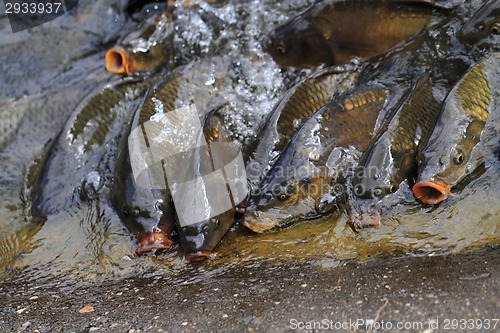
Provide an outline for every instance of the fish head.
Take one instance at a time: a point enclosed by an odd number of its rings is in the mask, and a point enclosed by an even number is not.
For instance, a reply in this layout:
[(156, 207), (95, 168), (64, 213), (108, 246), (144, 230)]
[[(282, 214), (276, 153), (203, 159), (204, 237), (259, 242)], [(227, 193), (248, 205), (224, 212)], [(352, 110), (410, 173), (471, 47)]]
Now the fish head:
[(137, 235), (138, 239), (138, 247), (135, 253), (140, 254), (162, 250), (167, 250), (173, 247), (176, 243), (170, 238), (174, 228), (173, 209), (169, 203), (165, 199), (161, 192), (137, 187), (130, 186), (127, 192), (127, 197), (118, 213), (129, 230)]
[(294, 177), (289, 174), (285, 177), (280, 177), (276, 174), (261, 187), (262, 189), (251, 196), (249, 200), (249, 205), (245, 214), (244, 225), (252, 230), (256, 232), (263, 232), (278, 227), (283, 227), (299, 219), (305, 219), (318, 216), (332, 206), (333, 200), (325, 200), (325, 195), (330, 194), (330, 185), (318, 174), (311, 173), (301, 174), (294, 173)]
[(115, 74), (123, 74), (130, 75), (137, 72), (147, 72), (154, 71), (167, 62), (168, 55), (165, 49), (159, 45), (154, 45), (143, 49), (139, 49), (130, 47), (124, 47), (118, 46), (108, 50), (105, 55), (106, 69), (108, 71)]
[(201, 261), (211, 256), (214, 249), (235, 222), (235, 209), (231, 209), (201, 222), (185, 226), (180, 226), (178, 231), (181, 244), (186, 257), (191, 261)]
[(307, 21), (297, 17), (291, 21), (277, 28), (266, 36), (262, 43), (264, 50), (270, 54), (278, 65), (285, 67), (291, 66), (298, 67), (314, 67), (323, 64), (328, 66), (333, 65), (333, 57), (329, 48), (321, 32), (317, 30)]
[(469, 22), (463, 26), (458, 35), (459, 40), (464, 44), (470, 47), (475, 46), (481, 47), (481, 48), (493, 45), (499, 45), (500, 41), (500, 0), (487, 1), (477, 12)]
[[(416, 184), (413, 187), (413, 192), (416, 198), (422, 202), (428, 204), (436, 204), (445, 200), (450, 193), (451, 189), (470, 173), (475, 170), (478, 165), (482, 163), (481, 157), (475, 153), (475, 148), (480, 140), (481, 134), (484, 128), (484, 122), (476, 119), (472, 119), (453, 121), (440, 119), (426, 146), (421, 152), (418, 163), (419, 163), (420, 174)], [(451, 121), (447, 124), (457, 125), (455, 127), (444, 124), (444, 121)]]
[(365, 199), (380, 199), (386, 195), (395, 192), (399, 184), (395, 182), (392, 176), (394, 174), (395, 164), (394, 158), (391, 153), (390, 144), (387, 140), (378, 140), (373, 146), (362, 158), (357, 168), (353, 179), (354, 191), (357, 197)]

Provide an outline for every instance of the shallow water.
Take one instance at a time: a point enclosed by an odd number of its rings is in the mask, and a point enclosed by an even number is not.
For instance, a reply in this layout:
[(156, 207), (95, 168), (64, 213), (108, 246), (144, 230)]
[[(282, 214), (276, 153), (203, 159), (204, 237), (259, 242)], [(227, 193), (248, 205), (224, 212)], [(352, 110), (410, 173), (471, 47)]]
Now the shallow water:
[[(81, 2), (72, 14), (26, 32), (12, 34), (6, 31), (5, 17), (0, 15), (0, 85), (0, 115), (12, 123), (8, 137), (2, 134), (0, 146), (0, 279), (64, 284), (79, 281), (89, 281), (139, 276), (172, 275), (173, 282), (181, 284), (209, 276), (222, 275), (227, 267), (311, 263), (320, 267), (337, 267), (347, 260), (365, 260), (382, 256), (430, 256), (462, 251), (488, 244), (500, 244), (500, 186), (497, 181), (500, 169), (500, 163), (493, 159), (482, 172), (454, 197), (435, 207), (423, 206), (415, 201), (410, 190), (402, 185), (396, 200), (388, 199), (381, 227), (353, 232), (346, 224), (346, 216), (342, 213), (316, 220), (304, 221), (289, 227), (264, 234), (255, 234), (237, 224), (218, 246), (211, 260), (196, 264), (189, 263), (178, 249), (159, 256), (135, 257), (135, 240), (124, 227), (106, 199), (79, 204), (49, 217), (44, 224), (31, 221), (30, 193), (27, 188), (30, 167), (44, 155), (48, 141), (54, 138), (78, 103), (99, 84), (112, 76), (104, 72), (104, 51), (118, 39), (122, 31), (134, 26), (113, 0)], [(222, 20), (223, 32), (214, 39), (214, 30), (202, 19), (199, 11), (179, 12), (176, 40), (179, 62), (205, 59), (201, 62), (209, 74), (222, 72), (227, 76), (218, 90), (230, 106), (225, 116), (235, 139), (243, 143), (251, 142), (265, 114), (271, 111), (283, 92), (307, 72), (279, 69), (258, 45), (261, 34), (307, 6), (312, 1), (257, 1), (243, 2), (234, 0), (223, 6), (213, 7), (201, 1), (193, 1), (207, 12)], [(479, 0), (464, 7), (462, 20), (471, 15), (470, 8), (478, 8)], [(187, 273), (179, 280), (174, 276), (179, 272), (193, 272), (192, 277), (186, 280)], [(8, 118), (11, 112), (17, 112), (19, 119)]]

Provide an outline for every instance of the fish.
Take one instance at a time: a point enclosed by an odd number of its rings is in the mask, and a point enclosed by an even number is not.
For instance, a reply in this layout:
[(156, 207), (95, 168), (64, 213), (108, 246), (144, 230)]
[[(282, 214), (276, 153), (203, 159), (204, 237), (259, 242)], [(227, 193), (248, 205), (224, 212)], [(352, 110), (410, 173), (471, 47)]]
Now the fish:
[(33, 220), (45, 221), (47, 217), (63, 211), (78, 209), (79, 205), (107, 197), (107, 190), (110, 186), (117, 151), (115, 147), (122, 136), (122, 129), (139, 103), (150, 81), (125, 78), (106, 83), (98, 87), (80, 103), (72, 113), (59, 133), (53, 140), (47, 143), (41, 157), (30, 167), (26, 184), (26, 196), (30, 198), (31, 204), (31, 213)]
[(371, 141), (377, 120), (386, 103), (388, 93), (385, 88), (378, 86), (364, 86), (336, 96), (313, 115), (295, 135), (271, 170), (268, 177), (262, 183), (259, 191), (250, 197), (243, 224), (252, 230), (260, 233), (276, 227), (282, 227), (302, 218), (309, 219), (318, 217), (332, 211), (342, 193), (336, 193), (339, 175), (353, 160), (354, 150), (364, 151)]
[(358, 166), (354, 180), (354, 186), (358, 188), (356, 192), (358, 197), (367, 199), (380, 198), (397, 190), (399, 185), (404, 180), (411, 179), (412, 171), (416, 171), (416, 157), (418, 148), (423, 138), (427, 137), (428, 133), (432, 130), (440, 110), (440, 104), (433, 95), (433, 87), (429, 74), (424, 74), (414, 86), (410, 94), (396, 113), (382, 129), (372, 146), (363, 155)]
[(247, 179), (253, 186), (257, 186), (289, 142), (301, 125), (323, 106), (328, 103), (335, 94), (347, 91), (353, 88), (362, 68), (346, 67), (331, 67), (320, 70), (300, 81), (287, 91), (271, 112), (264, 126), (257, 136), (255, 147), (250, 147), (250, 158), (246, 168)]
[(136, 150), (143, 147), (139, 145), (132, 146), (131, 142), (136, 142), (144, 138), (145, 149), (151, 149), (150, 140), (161, 131), (161, 126), (145, 128), (146, 124), (157, 112), (157, 102), (161, 101), (164, 113), (175, 110), (177, 106), (176, 101), (178, 97), (182, 78), (178, 71), (157, 83), (153, 86), (141, 104), (136, 110), (128, 131), (129, 135), (125, 137), (121, 145), (111, 199), (113, 207), (124, 224), (131, 233), (136, 236), (138, 245), (136, 254), (154, 253), (169, 250), (176, 245), (173, 234), (175, 227), (175, 211), (171, 194), (166, 184), (138, 184), (134, 173), (131, 159), (142, 158), (144, 152)]
[[(200, 222), (183, 226), (178, 220), (178, 232), (182, 249), (185, 254), (185, 257), (191, 261), (201, 261), (211, 257), (214, 249), (233, 225), (235, 224), (236, 203), (232, 202), (230, 208), (220, 214), (204, 220)], [(202, 130), (208, 146), (203, 147), (196, 152), (205, 155), (200, 157), (201, 163), (211, 164), (211, 169), (216, 169), (217, 165), (226, 163), (220, 160), (221, 156), (215, 153), (213, 149), (213, 144), (220, 143), (225, 143), (230, 144), (231, 138), (227, 129), (224, 125), (222, 114), (224, 106), (210, 111), (205, 117), (202, 126)], [(232, 147), (236, 150), (230, 150), (230, 155), (237, 156), (237, 147)], [(232, 193), (229, 186), (226, 182), (226, 187), (227, 193)], [(200, 167), (195, 164), (195, 168)], [(220, 193), (221, 196), (225, 194)]]
[[(205, 62), (179, 67), (150, 87), (148, 94), (138, 109), (130, 126), (130, 134), (127, 141), (122, 144), (122, 154), (115, 178), (112, 201), (114, 209), (132, 234), (136, 235), (138, 242), (137, 254), (165, 251), (180, 243), (182, 250), (186, 249), (186, 256), (191, 259), (201, 258), (219, 242), (222, 237), (221, 230), (227, 226), (230, 220), (222, 216), (214, 219), (217, 228), (197, 230), (195, 236), (191, 229), (185, 229), (178, 221), (179, 208), (174, 203), (174, 197), (171, 191), (171, 185), (176, 186), (175, 179), (168, 178), (176, 168), (187, 174), (194, 165), (182, 165), (182, 153), (172, 153), (173, 149), (177, 149), (186, 142), (179, 132), (165, 138), (165, 132), (173, 129), (168, 126), (174, 124), (174, 129), (180, 129), (191, 136), (196, 135), (196, 131), (184, 130), (192, 124), (185, 123), (192, 118), (183, 118), (184, 112), (193, 109), (197, 117), (208, 109), (220, 102), (213, 92), (220, 79), (215, 77), (212, 84), (206, 84), (211, 72), (204, 71)], [(210, 117), (210, 124), (214, 126), (210, 134), (211, 140), (224, 137), (219, 126), (214, 125), (214, 119)], [(198, 240), (203, 236), (208, 236), (203, 244), (189, 242), (191, 238)], [(208, 155), (200, 155), (202, 159)], [(202, 247), (196, 251), (196, 246)]]
[(404, 41), (408, 40), (426, 28), (439, 21), (450, 10), (427, 1), (401, 1), (387, 0), (383, 1), (367, 0), (330, 0), (328, 1), (318, 1), (307, 10), (269, 33), (262, 43), (264, 48), (273, 58), (278, 65), (285, 67), (315, 67), (321, 65), (330, 66), (348, 63), (353, 57), (369, 58), (382, 54)]
[(494, 152), (498, 147), (500, 126), (498, 117), (499, 113), (500, 59), (500, 53), (491, 53), (471, 67), (451, 90), (446, 98), (435, 127), (426, 144), (419, 155), (418, 162), (419, 175), (416, 183), (413, 187), (413, 194), (419, 201), (425, 204), (435, 205), (445, 200), (451, 193), (452, 189), (477, 168), (487, 160), (489, 156), (494, 156)]
[(357, 198), (366, 199), (363, 204), (361, 212), (350, 212), (349, 223), (357, 228), (378, 225), (380, 221), (380, 215), (376, 208), (371, 207), (387, 195), (396, 192), (403, 181), (408, 181), (410, 186), (414, 183), (417, 172), (417, 158), (418, 148), (433, 129), (440, 111), (441, 104), (433, 94), (433, 85), (430, 76), (427, 72), (421, 76), (415, 84), (407, 97), (402, 102), (392, 117), (383, 125), (370, 148), (363, 154), (355, 171), (353, 179), (354, 193)]
[(155, 17), (152, 17), (143, 22), (139, 28), (124, 36), (120, 43), (107, 51), (105, 56), (106, 70), (112, 73), (130, 75), (141, 72), (153, 72), (168, 66), (173, 54), (172, 47), (173, 30), (171, 26), (171, 18), (167, 13), (163, 13)]
[(489, 46), (500, 46), (500, 0), (491, 0), (485, 2), (469, 21), (462, 27), (458, 34), (459, 40), (465, 45), (470, 47), (475, 46), (481, 48), (485, 48)]

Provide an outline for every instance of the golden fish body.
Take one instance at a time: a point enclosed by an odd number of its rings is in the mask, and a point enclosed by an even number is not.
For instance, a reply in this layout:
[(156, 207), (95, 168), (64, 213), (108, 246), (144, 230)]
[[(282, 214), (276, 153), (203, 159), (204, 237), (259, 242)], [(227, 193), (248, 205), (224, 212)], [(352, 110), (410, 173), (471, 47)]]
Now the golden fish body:
[(396, 191), (403, 180), (414, 181), (416, 170), (416, 157), (418, 148), (422, 141), (432, 130), (440, 110), (440, 104), (433, 95), (432, 84), (428, 75), (423, 75), (416, 84), (409, 95), (392, 117), (383, 125), (379, 135), (375, 139), (373, 145), (363, 154), (353, 180), (357, 196), (364, 198), (375, 198), (380, 199), (387, 194)]
[(48, 152), (39, 166), (34, 163), (27, 185), (32, 187), (30, 193), (32, 201), (32, 214), (35, 219), (40, 219), (73, 208), (81, 202), (87, 202), (102, 197), (107, 197), (105, 193), (111, 185), (107, 183), (112, 177), (116, 159), (116, 149), (110, 149), (110, 145), (124, 137), (122, 129), (128, 121), (140, 102), (148, 85), (148, 81), (141, 82), (127, 78), (110, 83), (98, 88), (80, 103), (78, 107), (74, 110), (56, 139), (47, 148)]
[(270, 116), (261, 132), (257, 137), (259, 138), (253, 151), (251, 160), (247, 167), (247, 177), (251, 184), (257, 185), (257, 184), (267, 172), (270, 167), (285, 148), (299, 128), (317, 111), (329, 102), (335, 95), (352, 89), (361, 70), (356, 68), (352, 71), (335, 68), (329, 68), (320, 71), (301, 81), (288, 91), (273, 110)]
[(302, 218), (313, 218), (330, 212), (336, 202), (332, 192), (332, 183), (336, 182), (339, 175), (348, 164), (350, 146), (362, 151), (370, 144), (375, 125), (380, 112), (384, 107), (387, 97), (387, 93), (383, 87), (362, 87), (341, 95), (331, 101), (312, 116), (294, 137), (259, 188), (259, 192), (251, 197), (244, 224), (255, 232), (262, 232), (278, 226), (283, 226)]
[(348, 63), (353, 57), (369, 58), (383, 53), (415, 35), (436, 21), (443, 9), (425, 1), (406, 2), (402, 1), (390, 1), (354, 0), (355, 1), (335, 0), (318, 2), (308, 10), (271, 32), (265, 43), (265, 48), (279, 65), (284, 66), (311, 67), (322, 64), (329, 65)]

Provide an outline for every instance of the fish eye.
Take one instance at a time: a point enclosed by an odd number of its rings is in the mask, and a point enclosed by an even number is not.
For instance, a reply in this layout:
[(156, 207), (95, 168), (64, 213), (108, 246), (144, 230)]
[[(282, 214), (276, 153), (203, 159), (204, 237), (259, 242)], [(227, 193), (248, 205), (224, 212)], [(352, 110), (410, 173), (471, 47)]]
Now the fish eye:
[(395, 187), (397, 186), (391, 185), (389, 187), (389, 192), (392, 193), (396, 192), (397, 188)]
[(287, 53), (287, 48), (284, 44), (280, 43), (281, 44), (277, 45), (276, 50), (278, 53), (283, 55)]
[(452, 156), (453, 162), (457, 165), (459, 165), (463, 163), (464, 161), (464, 155), (463, 151), (457, 148), (452, 152)]
[(162, 200), (159, 200), (155, 202), (154, 206), (155, 210), (159, 211), (163, 211), (164, 209), (164, 205)]
[(490, 26), (490, 32), (495, 35), (499, 35), (500, 33), (500, 23), (496, 22), (494, 23)]
[(289, 196), (285, 193), (282, 193), (277, 197), (281, 200), (286, 200), (288, 197)]

